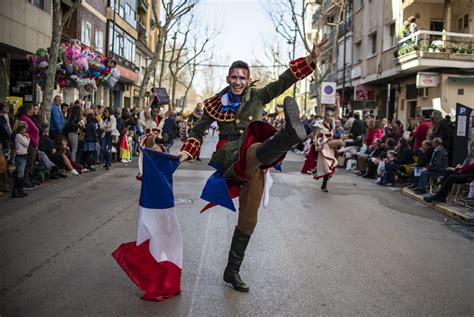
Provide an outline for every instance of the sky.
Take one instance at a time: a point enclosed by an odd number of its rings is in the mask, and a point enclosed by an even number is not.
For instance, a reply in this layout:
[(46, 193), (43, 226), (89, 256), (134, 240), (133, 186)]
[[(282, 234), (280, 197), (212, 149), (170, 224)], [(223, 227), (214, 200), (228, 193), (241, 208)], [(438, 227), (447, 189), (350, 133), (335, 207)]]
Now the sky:
[[(207, 25), (218, 27), (219, 33), (214, 42), (214, 51), (215, 57), (212, 62), (216, 64), (230, 65), (231, 62), (237, 60), (243, 60), (252, 65), (257, 59), (261, 62), (267, 64), (273, 64), (265, 56), (264, 38), (269, 38), (274, 40), (278, 40), (278, 35), (275, 30), (274, 26), (264, 9), (263, 5), (269, 4), (269, 0), (202, 0), (196, 10), (196, 15), (203, 25)], [(219, 68), (215, 75), (220, 77), (218, 90), (225, 86), (225, 82), (226, 68)], [(196, 82), (196, 88), (202, 91), (202, 85), (205, 77), (197, 75)]]
[(275, 37), (277, 34), (272, 23), (264, 9), (263, 4), (269, 1), (263, 0), (202, 0), (198, 8), (198, 16), (201, 17), (211, 25), (216, 25), (219, 29), (220, 33), (216, 41), (216, 48), (218, 48), (222, 57), (228, 59), (227, 64), (234, 60), (241, 59), (249, 62), (253, 60), (255, 55), (263, 60), (264, 56), (263, 51), (264, 49), (262, 41), (265, 36)]

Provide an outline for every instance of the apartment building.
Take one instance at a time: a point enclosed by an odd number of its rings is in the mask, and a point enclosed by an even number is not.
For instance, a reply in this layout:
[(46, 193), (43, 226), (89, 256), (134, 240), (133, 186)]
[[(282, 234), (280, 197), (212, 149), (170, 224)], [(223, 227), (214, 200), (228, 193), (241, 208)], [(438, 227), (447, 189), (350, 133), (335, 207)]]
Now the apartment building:
[(34, 0), (0, 0), (0, 100), (5, 100), (7, 96), (21, 98), (22, 102), (35, 101), (38, 96), (38, 91), (35, 87), (32, 74), (30, 73), (27, 58), (28, 54), (34, 54), (39, 47), (48, 47), (51, 42), (52, 27), (51, 2)]
[[(137, 9), (137, 23), (138, 39), (136, 42), (136, 50), (137, 50), (135, 63), (139, 70), (139, 79), (133, 87), (133, 106), (138, 104), (139, 91), (142, 83), (146, 68), (149, 64), (155, 52), (158, 30), (154, 26), (156, 22), (152, 9), (152, 0), (138, 0)], [(148, 105), (150, 101), (149, 98), (151, 90), (155, 82), (155, 72), (148, 84), (145, 100), (142, 101), (141, 106)]]
[[(474, 26), (472, 19), (474, 12), (474, 2), (467, 0), (403, 0), (347, 0), (346, 5), (345, 17), (339, 21), (337, 35), (331, 36), (336, 32), (335, 21), (336, 17), (328, 14), (320, 25), (316, 11), (313, 21), (314, 29), (323, 25), (322, 32), (330, 34), (331, 42), (329, 47), (321, 58), (321, 69), (328, 74), (323, 81), (336, 81), (338, 90), (342, 95), (342, 86), (345, 86), (343, 103), (347, 109), (373, 113), (380, 117), (399, 118), (405, 125), (411, 119), (436, 109), (441, 111), (446, 115), (453, 115), (457, 102), (473, 107), (474, 93)], [(414, 15), (418, 31), (403, 40), (400, 34), (403, 22)], [(314, 97), (319, 85), (313, 83), (310, 96)], [(320, 5), (330, 5), (331, 1), (319, 1)], [(344, 58), (344, 43), (346, 54)], [(346, 63), (344, 72), (344, 59)]]
[[(351, 73), (352, 86), (354, 91), (353, 100), (353, 109), (372, 112), (380, 117), (397, 118), (406, 124), (412, 119), (423, 114), (429, 114), (432, 109), (440, 110), (446, 115), (454, 115), (456, 103), (460, 102), (469, 106), (474, 97), (474, 56), (472, 52), (474, 41), (474, 26), (471, 21), (474, 11), (474, 5), (469, 1), (462, 0), (446, 1), (442, 0), (436, 1), (411, 0), (404, 1), (386, 0), (380, 1), (354, 0), (354, 34), (353, 63)], [(417, 31), (407, 38), (401, 40), (400, 31), (405, 20), (412, 16), (416, 18)]]
[[(101, 0), (83, 0), (78, 6), (72, 15), (70, 20), (64, 25), (62, 35), (62, 41), (67, 42), (73, 40), (79, 40), (81, 44), (86, 46), (92, 51), (105, 56), (106, 52), (106, 42), (107, 26), (106, 13), (107, 5), (105, 1)], [(98, 104), (105, 106), (109, 106), (110, 102), (110, 91), (101, 85), (97, 85), (97, 89), (91, 97), (91, 103)], [(72, 102), (79, 98), (78, 90), (69, 86), (61, 92), (65, 102)], [(67, 11), (67, 1), (63, 1), (63, 12)]]

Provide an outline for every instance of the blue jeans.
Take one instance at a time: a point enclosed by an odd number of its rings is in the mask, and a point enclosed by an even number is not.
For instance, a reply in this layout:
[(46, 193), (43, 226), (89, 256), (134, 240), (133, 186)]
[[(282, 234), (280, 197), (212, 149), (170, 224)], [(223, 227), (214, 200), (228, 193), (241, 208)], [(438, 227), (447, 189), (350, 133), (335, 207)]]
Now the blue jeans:
[(112, 148), (112, 135), (110, 135), (106, 134), (102, 139), (101, 142), (102, 140), (101, 148), (103, 157), (105, 161), (105, 165), (107, 166), (111, 166), (112, 154), (111, 150)]
[(426, 192), (427, 187), (431, 176), (439, 176), (439, 173), (434, 172), (427, 170), (426, 170), (422, 172), (418, 181), (417, 187), (417, 191), (418, 190)]
[(24, 178), (24, 174), (27, 161), (27, 155), (25, 154), (23, 155), (16, 155), (15, 159), (16, 171), (17, 176), (19, 179), (23, 179)]
[(391, 162), (385, 164), (385, 168), (386, 174), (385, 173), (386, 183), (390, 183), (395, 184), (395, 174), (398, 169), (399, 171), (399, 169), (401, 165), (397, 163)]

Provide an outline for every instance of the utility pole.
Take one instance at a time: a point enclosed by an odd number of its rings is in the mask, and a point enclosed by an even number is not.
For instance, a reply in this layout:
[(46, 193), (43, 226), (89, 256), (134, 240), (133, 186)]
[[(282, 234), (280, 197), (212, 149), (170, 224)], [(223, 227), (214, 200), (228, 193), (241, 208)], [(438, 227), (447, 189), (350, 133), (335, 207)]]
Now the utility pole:
[[(116, 16), (117, 0), (113, 0), (113, 21), (112, 40), (112, 47), (110, 57), (114, 58), (114, 52), (115, 34), (115, 25), (116, 19), (115, 21)], [(115, 109), (113, 102), (113, 88), (114, 90), (113, 86), (110, 90), (109, 97), (109, 107), (111, 107), (114, 111)]]
[[(294, 35), (292, 43), (293, 47), (292, 48), (292, 60), (295, 60), (296, 48), (297, 30), (296, 26), (294, 30)], [(293, 87), (293, 98), (296, 98), (296, 83)], [(296, 21), (294, 21), (295, 23), (296, 25)]]
[(341, 97), (342, 107), (342, 111), (344, 115), (345, 104), (344, 106), (345, 97), (345, 93), (346, 75), (346, 45), (348, 28), (347, 17), (348, 17), (347, 10), (348, 6), (346, 4), (342, 4), (344, 5), (343, 15), (344, 13), (344, 29), (343, 50), (343, 68), (342, 89)]

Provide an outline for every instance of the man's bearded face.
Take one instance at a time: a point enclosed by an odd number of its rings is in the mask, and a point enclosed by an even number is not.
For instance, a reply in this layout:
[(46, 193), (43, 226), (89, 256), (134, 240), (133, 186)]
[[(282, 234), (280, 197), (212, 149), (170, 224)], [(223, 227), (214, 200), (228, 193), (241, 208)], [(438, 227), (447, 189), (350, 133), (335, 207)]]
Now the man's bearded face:
[(226, 79), (227, 82), (230, 86), (231, 91), (235, 96), (239, 96), (243, 94), (244, 90), (248, 87), (250, 81), (249, 76), (249, 71), (245, 69), (239, 68), (233, 68), (229, 73), (229, 74)]

